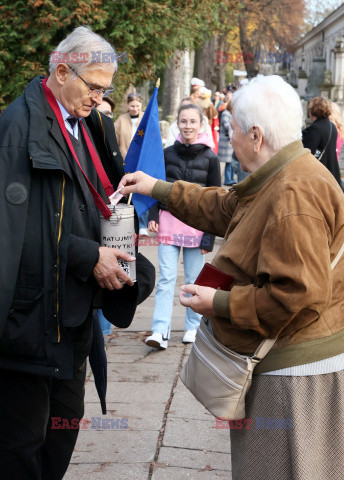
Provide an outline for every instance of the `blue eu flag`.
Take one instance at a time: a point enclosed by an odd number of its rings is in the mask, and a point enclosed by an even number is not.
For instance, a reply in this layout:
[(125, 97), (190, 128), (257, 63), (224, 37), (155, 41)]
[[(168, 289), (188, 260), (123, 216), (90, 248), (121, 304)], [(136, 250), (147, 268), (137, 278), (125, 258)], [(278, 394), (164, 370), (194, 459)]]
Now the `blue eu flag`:
[[(158, 90), (158, 86), (156, 86), (136, 132), (132, 140), (123, 165), (125, 173), (132, 173), (139, 170), (144, 172), (153, 177), (164, 180), (166, 180), (162, 140), (159, 125), (159, 118), (157, 98)], [(156, 200), (140, 194), (134, 193), (132, 198), (135, 209), (139, 217), (156, 203)]]

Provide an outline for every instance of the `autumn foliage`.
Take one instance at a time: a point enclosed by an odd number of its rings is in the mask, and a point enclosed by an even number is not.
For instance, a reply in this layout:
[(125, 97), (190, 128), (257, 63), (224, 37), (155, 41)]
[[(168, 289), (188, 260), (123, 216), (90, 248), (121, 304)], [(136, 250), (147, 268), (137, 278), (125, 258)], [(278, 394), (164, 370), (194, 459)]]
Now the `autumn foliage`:
[[(306, 13), (306, 0), (241, 0), (241, 9), (238, 20), (239, 20), (240, 44), (242, 52), (245, 53), (247, 58), (255, 58), (255, 52), (264, 50), (268, 52), (285, 51), (290, 51), (295, 43), (300, 37)], [(251, 62), (246, 62), (246, 69), (250, 75), (254, 72), (255, 65)]]

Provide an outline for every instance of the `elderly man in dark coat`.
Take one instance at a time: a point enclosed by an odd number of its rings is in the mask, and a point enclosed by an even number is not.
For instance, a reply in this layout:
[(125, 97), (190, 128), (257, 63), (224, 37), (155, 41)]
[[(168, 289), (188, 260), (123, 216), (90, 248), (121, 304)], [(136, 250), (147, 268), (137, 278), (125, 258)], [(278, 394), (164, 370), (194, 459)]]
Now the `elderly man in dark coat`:
[[(2, 480), (57, 480), (62, 479), (70, 461), (84, 409), (85, 362), (92, 344), (92, 311), (95, 291), (101, 287), (121, 296), (121, 306), (135, 304), (136, 292), (132, 281), (119, 266), (118, 258), (131, 262), (133, 258), (117, 249), (100, 247), (99, 205), (103, 214), (109, 202), (98, 173), (100, 156), (112, 184), (116, 186), (122, 173), (122, 161), (116, 143), (112, 121), (94, 109), (112, 89), (111, 82), (117, 66), (117, 55), (109, 43), (86, 27), (80, 27), (60, 43), (50, 59), (50, 74), (48, 78), (37, 77), (25, 88), (25, 92), (10, 105), (0, 117), (0, 206), (2, 225), (0, 236), (0, 248), (2, 255), (0, 274), (0, 476)], [(63, 429), (53, 428), (52, 419), (59, 418)], [(132, 289), (133, 295), (124, 292)]]

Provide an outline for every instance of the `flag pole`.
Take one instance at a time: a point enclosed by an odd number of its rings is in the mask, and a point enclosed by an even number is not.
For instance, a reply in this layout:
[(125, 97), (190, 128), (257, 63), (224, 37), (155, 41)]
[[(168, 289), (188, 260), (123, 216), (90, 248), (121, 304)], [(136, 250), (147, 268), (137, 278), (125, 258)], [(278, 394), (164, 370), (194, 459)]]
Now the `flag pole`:
[[(130, 193), (128, 200), (127, 205), (130, 205), (132, 198), (132, 193)], [(159, 77), (156, 83), (155, 87), (158, 88), (160, 87), (160, 79)]]

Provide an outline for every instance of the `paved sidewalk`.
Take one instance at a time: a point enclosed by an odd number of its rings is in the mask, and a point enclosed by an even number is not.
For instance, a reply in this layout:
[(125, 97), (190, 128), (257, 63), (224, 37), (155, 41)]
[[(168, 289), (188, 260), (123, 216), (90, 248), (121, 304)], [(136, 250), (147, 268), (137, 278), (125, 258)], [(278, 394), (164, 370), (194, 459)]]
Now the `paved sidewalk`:
[[(103, 417), (91, 372), (86, 385), (85, 419), (91, 420), (86, 429), (81, 429), (70, 467), (65, 477), (66, 480), (174, 480), (182, 479), (203, 480), (231, 480), (229, 430), (216, 429), (215, 419), (193, 398), (178, 377), (178, 373), (190, 350), (190, 345), (184, 346), (181, 341), (184, 329), (184, 308), (179, 303), (179, 287), (183, 282), (183, 267), (180, 261), (175, 297), (171, 340), (167, 351), (158, 351), (147, 346), (143, 342), (150, 331), (154, 302), (154, 293), (138, 308), (131, 326), (125, 330), (116, 329), (107, 344), (108, 369), (107, 414)], [(152, 261), (158, 270), (157, 247), (144, 246), (139, 250)], [(206, 257), (209, 262), (213, 256), (214, 252)], [(215, 250), (220, 246), (216, 243)]]

